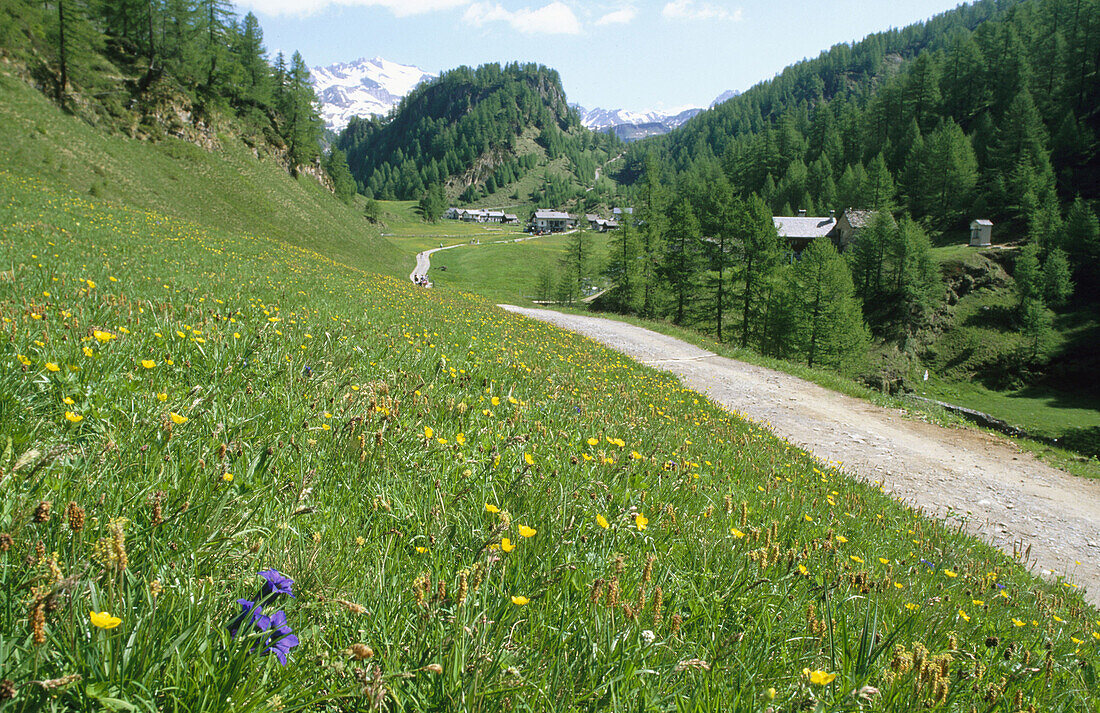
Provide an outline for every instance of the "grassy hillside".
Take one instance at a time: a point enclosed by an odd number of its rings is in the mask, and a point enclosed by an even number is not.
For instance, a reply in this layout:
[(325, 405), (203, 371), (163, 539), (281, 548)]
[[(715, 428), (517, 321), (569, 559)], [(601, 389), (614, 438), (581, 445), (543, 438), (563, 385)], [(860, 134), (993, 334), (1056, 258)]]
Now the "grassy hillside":
[(653, 371), (575, 336), (501, 312), (485, 302), (366, 273), (260, 232), (210, 228), (152, 211), (125, 208), (8, 172), (0, 175), (0, 327), (0, 469), (0, 672), (4, 710), (399, 710), (855, 710), (861, 694), (875, 710), (1092, 710), (1100, 617), (1068, 582), (1042, 583), (997, 551), (902, 506)]
[(70, 188), (99, 202), (109, 201), (158, 212), (224, 230), (257, 233), (322, 252), (356, 267), (397, 274), (405, 267), (405, 259), (393, 246), (378, 237), (378, 231), (363, 218), (361, 204), (346, 205), (334, 199), (331, 193), (307, 174), (292, 179), (274, 158), (257, 158), (253, 151), (227, 133), (219, 135), (220, 149), (212, 152), (173, 137), (153, 143), (106, 134), (65, 113), (20, 80), (0, 74), (0, 168)]

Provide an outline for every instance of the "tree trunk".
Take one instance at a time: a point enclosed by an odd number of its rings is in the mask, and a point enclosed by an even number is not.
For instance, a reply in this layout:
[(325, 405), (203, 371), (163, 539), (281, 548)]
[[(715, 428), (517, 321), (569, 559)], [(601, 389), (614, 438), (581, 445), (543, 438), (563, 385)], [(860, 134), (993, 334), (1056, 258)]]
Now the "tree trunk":
[(59, 46), (60, 72), (60, 78), (57, 97), (59, 103), (64, 104), (65, 91), (68, 83), (67, 54), (65, 30), (64, 0), (58, 0)]

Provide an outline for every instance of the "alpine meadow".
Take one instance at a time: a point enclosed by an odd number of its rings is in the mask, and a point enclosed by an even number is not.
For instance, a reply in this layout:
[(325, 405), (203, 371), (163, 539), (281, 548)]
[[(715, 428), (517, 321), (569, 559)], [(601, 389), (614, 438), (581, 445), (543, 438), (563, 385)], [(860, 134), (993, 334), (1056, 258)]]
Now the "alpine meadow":
[[(1005, 443), (948, 412), (980, 416), (1093, 495), (1100, 475), (1100, 408), (1093, 375), (1100, 321), (1097, 133), (1100, 129), (1100, 5), (1094, 0), (978, 0), (914, 25), (831, 48), (661, 134), (584, 128), (557, 71), (537, 62), (502, 62), (429, 74), (384, 116), (355, 116), (338, 134), (326, 127), (303, 54), (268, 53), (258, 18), (219, 0), (4, 0), (0, 27), (0, 712), (63, 711), (395, 711), (1100, 712), (1100, 583), (1089, 578), (1096, 549), (1073, 550), (1081, 570), (1040, 567), (1025, 536), (1008, 546), (977, 535), (965, 506), (941, 517), (893, 494), (889, 474), (859, 473), (657, 369), (596, 341), (502, 308), (497, 302), (639, 323), (776, 372), (789, 372), (949, 433)], [(945, 478), (926, 487), (978, 501)], [(1048, 526), (1005, 519), (1012, 534)]]

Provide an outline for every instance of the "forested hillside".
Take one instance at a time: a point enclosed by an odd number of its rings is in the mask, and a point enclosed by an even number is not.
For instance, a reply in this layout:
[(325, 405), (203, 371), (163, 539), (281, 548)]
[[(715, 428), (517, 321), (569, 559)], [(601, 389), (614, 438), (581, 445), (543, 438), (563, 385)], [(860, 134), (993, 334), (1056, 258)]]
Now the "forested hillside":
[(557, 72), (539, 65), (489, 64), (474, 69), (463, 67), (442, 74), (437, 80), (420, 86), (406, 97), (389, 118), (353, 119), (337, 141), (337, 147), (347, 153), (349, 165), (362, 191), (371, 197), (386, 199), (420, 199), (425, 193), (445, 188), (448, 195), (470, 202), (504, 189), (516, 190), (515, 184), (533, 171), (544, 171), (545, 177), (531, 193), (511, 195), (512, 199), (557, 206), (594, 184), (598, 167), (613, 156), (619, 145), (617, 138), (583, 129), (576, 112), (569, 107)]
[[(619, 181), (630, 186), (641, 217), (636, 229), (617, 237), (606, 272), (619, 286), (600, 301), (604, 308), (687, 324), (771, 356), (858, 372), (876, 386), (906, 389), (926, 368), (950, 383), (978, 382), (996, 391), (1039, 385), (1079, 393), (1093, 393), (1094, 349), (1100, 288), (1100, 227), (1096, 216), (1100, 185), (1097, 136), (1100, 124), (1100, 3), (1095, 0), (981, 0), (908, 27), (833, 47), (699, 116), (670, 134), (632, 144), (616, 170)], [(860, 230), (841, 255), (830, 245), (812, 246), (796, 260), (772, 223), (771, 216), (842, 214), (847, 208), (862, 209)], [(983, 256), (965, 249), (968, 224), (975, 218), (992, 219), (997, 250)]]
[(0, 49), (36, 86), (69, 111), (98, 126), (139, 138), (157, 139), (176, 135), (209, 148), (218, 145), (217, 133), (229, 121), (233, 131), (258, 151), (275, 151), (293, 173), (305, 166), (319, 177), (321, 123), (306, 64), (296, 51), (288, 62), (281, 52), (271, 61), (264, 47), (262, 30), (253, 14), (238, 18), (224, 0), (173, 2), (58, 0), (46, 3), (8, 0), (0, 8)]
[(837, 45), (816, 59), (801, 62), (667, 135), (630, 147), (624, 177), (636, 176), (645, 153), (653, 152), (680, 173), (699, 161), (720, 160), (733, 186), (742, 194), (759, 193), (777, 215), (805, 209), (812, 215), (846, 207), (899, 208), (936, 230), (957, 230), (974, 215), (1016, 223), (1030, 236), (1047, 242), (1058, 227), (1057, 211), (1079, 195), (1090, 202), (1100, 195), (1097, 131), (1100, 127), (1100, 4), (1094, 0), (985, 0), (941, 14), (927, 22), (872, 35), (857, 43)]

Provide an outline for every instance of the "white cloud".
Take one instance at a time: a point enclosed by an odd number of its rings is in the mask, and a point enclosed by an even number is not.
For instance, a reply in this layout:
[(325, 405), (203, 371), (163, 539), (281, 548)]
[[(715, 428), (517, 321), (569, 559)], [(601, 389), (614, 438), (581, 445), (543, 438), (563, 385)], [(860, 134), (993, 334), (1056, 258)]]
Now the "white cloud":
[(721, 6), (707, 2), (697, 2), (693, 0), (673, 0), (666, 4), (662, 10), (662, 14), (666, 19), (681, 20), (725, 20), (740, 21), (742, 17), (742, 8), (735, 8), (731, 10)]
[(602, 26), (616, 24), (625, 24), (629, 23), (635, 19), (637, 15), (637, 11), (632, 7), (627, 7), (607, 13), (595, 21), (595, 25)]
[(513, 11), (505, 9), (500, 3), (477, 2), (468, 7), (464, 15), (464, 20), (475, 26), (482, 26), (492, 22), (503, 22), (508, 24), (516, 31), (527, 34), (581, 34), (581, 24), (569, 6), (557, 0), (537, 9), (525, 8)]
[(271, 15), (296, 15), (301, 16), (313, 14), (334, 5), (339, 6), (370, 6), (388, 9), (396, 16), (401, 17), (457, 8), (468, 5), (471, 0), (239, 0), (236, 4), (243, 8)]

